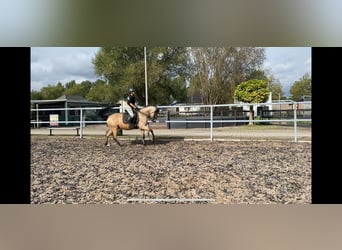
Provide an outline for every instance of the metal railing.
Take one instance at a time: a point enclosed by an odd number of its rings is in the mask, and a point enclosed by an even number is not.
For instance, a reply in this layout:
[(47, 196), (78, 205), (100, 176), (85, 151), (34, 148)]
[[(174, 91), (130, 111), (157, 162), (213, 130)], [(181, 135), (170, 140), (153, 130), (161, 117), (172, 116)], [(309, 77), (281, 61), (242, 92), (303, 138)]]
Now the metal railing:
[[(197, 105), (184, 105), (158, 106), (161, 111), (158, 119), (164, 120), (167, 128), (171, 130), (171, 124), (185, 124), (186, 129), (188, 124), (203, 124), (210, 129), (210, 139), (212, 142), (214, 137), (213, 130), (217, 124), (226, 125), (230, 124), (236, 126), (248, 123), (259, 123), (263, 124), (276, 123), (288, 124), (293, 125), (294, 131), (294, 141), (297, 142), (298, 138), (297, 131), (298, 123), (308, 123), (311, 127), (311, 102), (292, 102), (288, 102), (241, 104)], [(38, 127), (45, 125), (50, 125), (51, 123), (47, 116), (50, 114), (60, 114), (63, 120), (58, 120), (58, 124), (63, 124), (67, 126), (71, 124), (76, 125), (80, 127), (80, 138), (83, 138), (83, 128), (88, 124), (105, 124), (106, 120), (101, 120), (97, 117), (93, 120), (87, 120), (87, 111), (93, 111), (93, 117), (97, 110), (103, 109), (103, 107), (82, 107), (78, 108), (31, 109), (31, 126)], [(275, 115), (268, 116), (265, 120), (261, 114), (256, 113), (255, 117), (252, 121), (248, 119), (249, 112), (248, 107), (253, 105), (253, 111), (259, 107), (266, 108), (267, 113), (285, 112), (289, 115), (283, 117)], [(286, 110), (276, 109), (272, 109), (275, 107), (281, 107), (281, 105), (290, 106), (291, 108)], [(114, 107), (113, 112), (119, 112), (120, 107)], [(215, 109), (219, 109), (222, 115), (217, 115)], [(73, 115), (69, 115), (70, 111), (75, 111)], [(223, 115), (222, 111), (226, 112), (226, 115)]]

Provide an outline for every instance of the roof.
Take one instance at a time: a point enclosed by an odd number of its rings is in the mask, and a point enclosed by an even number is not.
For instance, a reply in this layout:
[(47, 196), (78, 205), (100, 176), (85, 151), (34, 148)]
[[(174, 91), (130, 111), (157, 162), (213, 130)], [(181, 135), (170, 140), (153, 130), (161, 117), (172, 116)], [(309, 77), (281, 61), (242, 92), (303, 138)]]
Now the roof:
[(31, 100), (31, 104), (45, 104), (62, 103), (66, 102), (70, 103), (87, 104), (99, 105), (107, 104), (105, 103), (98, 102), (94, 101), (91, 101), (87, 100), (81, 96), (75, 95), (62, 95), (56, 99), (44, 100)]
[(59, 97), (56, 100), (74, 101), (87, 101), (86, 99), (81, 96), (75, 95), (63, 95)]

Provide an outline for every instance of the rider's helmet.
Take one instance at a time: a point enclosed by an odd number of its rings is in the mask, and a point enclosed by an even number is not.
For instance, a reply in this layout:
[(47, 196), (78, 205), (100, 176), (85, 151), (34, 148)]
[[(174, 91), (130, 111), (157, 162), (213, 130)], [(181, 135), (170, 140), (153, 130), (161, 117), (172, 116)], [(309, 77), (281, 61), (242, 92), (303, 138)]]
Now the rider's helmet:
[(134, 88), (130, 88), (129, 91), (129, 93), (135, 92), (135, 89)]

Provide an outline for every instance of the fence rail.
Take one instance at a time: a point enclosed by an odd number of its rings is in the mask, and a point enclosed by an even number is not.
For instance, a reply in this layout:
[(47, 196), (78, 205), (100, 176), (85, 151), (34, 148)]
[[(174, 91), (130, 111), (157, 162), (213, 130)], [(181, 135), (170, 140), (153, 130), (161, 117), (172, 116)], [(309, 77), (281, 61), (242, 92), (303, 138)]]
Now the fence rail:
[[(237, 126), (250, 123), (259, 124), (270, 124), (278, 123), (293, 126), (294, 132), (294, 142), (298, 141), (297, 129), (299, 123), (311, 125), (311, 101), (309, 102), (289, 102), (242, 104), (199, 105), (158, 106), (161, 111), (158, 120), (165, 123), (166, 128), (171, 129), (176, 129), (182, 126), (187, 129), (194, 127), (197, 123), (197, 127), (200, 125), (205, 128), (210, 128), (210, 140), (212, 141), (214, 136), (213, 132), (213, 128), (219, 126)], [(31, 109), (31, 126), (37, 128), (41, 126), (49, 126), (52, 124), (49, 115), (58, 115), (62, 118), (52, 122), (60, 126), (80, 126), (79, 137), (83, 138), (83, 128), (88, 124), (106, 124), (105, 119), (101, 119), (97, 113), (105, 107), (80, 107), (78, 108), (55, 108)], [(254, 119), (249, 120), (250, 106), (253, 106)], [(113, 113), (120, 111), (120, 107), (113, 107)], [(281, 109), (285, 106), (291, 107), (287, 109)]]

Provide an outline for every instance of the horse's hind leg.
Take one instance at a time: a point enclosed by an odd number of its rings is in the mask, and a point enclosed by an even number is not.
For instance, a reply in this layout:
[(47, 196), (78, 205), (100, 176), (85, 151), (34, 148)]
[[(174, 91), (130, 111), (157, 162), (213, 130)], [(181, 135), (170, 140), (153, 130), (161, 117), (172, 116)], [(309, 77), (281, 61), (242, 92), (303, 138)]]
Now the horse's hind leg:
[(112, 135), (114, 141), (120, 146), (121, 146), (121, 145), (117, 139), (117, 129), (109, 129), (108, 131), (107, 129), (106, 136), (106, 141), (105, 145), (107, 146), (111, 146), (109, 144), (109, 137)]
[(117, 139), (117, 136), (118, 128), (115, 128), (113, 132), (113, 139), (120, 147), (121, 145)]

